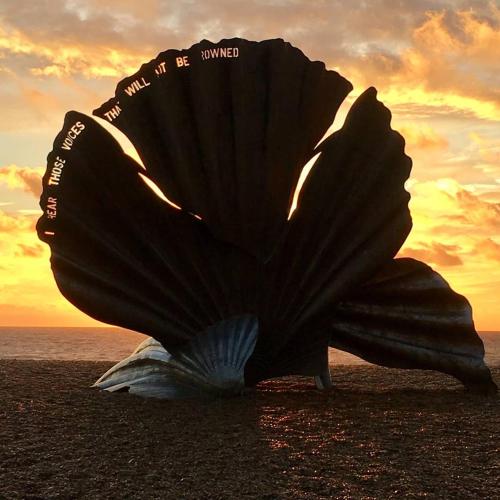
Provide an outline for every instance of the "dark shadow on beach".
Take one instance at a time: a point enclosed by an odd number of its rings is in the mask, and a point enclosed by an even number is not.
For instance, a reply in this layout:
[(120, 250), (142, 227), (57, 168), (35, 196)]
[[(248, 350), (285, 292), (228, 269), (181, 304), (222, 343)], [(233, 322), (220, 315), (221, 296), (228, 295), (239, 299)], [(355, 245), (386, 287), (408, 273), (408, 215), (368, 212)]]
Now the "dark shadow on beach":
[[(166, 401), (141, 399), (125, 393), (109, 394), (88, 387), (111, 363), (35, 361), (0, 361), (0, 454), (0, 498), (332, 498), (399, 498), (403, 497), (460, 498), (498, 497), (500, 465), (498, 438), (500, 398), (475, 396), (465, 392), (460, 384), (450, 377), (432, 372), (393, 370), (368, 366), (340, 366), (332, 368), (335, 390), (318, 392), (310, 378), (290, 377), (263, 383), (241, 398), (213, 401)], [(499, 368), (493, 370), (497, 384), (500, 378)]]

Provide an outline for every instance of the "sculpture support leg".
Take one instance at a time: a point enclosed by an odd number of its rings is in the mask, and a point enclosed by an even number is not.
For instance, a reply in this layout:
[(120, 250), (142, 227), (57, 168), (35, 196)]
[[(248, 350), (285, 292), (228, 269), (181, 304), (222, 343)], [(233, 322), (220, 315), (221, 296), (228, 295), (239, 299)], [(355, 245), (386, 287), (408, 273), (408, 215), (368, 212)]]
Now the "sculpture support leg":
[(322, 390), (329, 389), (333, 387), (330, 371), (328, 363), (327, 364), (322, 372), (318, 375), (314, 377), (317, 389)]

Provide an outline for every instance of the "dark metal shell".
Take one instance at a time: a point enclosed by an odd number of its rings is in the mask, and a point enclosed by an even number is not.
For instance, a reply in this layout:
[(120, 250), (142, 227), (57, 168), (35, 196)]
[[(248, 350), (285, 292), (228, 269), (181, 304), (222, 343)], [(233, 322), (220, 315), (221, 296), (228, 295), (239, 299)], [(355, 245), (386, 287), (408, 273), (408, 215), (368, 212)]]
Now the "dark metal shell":
[[(48, 168), (43, 180), (44, 188), (41, 201), (45, 214), (39, 221), (37, 227), (39, 236), (51, 246), (51, 264), (58, 286), (65, 297), (85, 312), (98, 320), (136, 330), (156, 338), (169, 350), (190, 339), (199, 332), (223, 319), (254, 310), (262, 271), (257, 261), (238, 248), (214, 238), (203, 223), (188, 213), (175, 209), (155, 195), (138, 174), (144, 172), (135, 161), (126, 155), (110, 134), (91, 118), (76, 112), (66, 114), (63, 131), (56, 137), (53, 150), (48, 157)], [(65, 139), (77, 123), (83, 127), (70, 150), (63, 149)], [(56, 182), (54, 171), (62, 168), (62, 173)]]
[[(44, 214), (36, 225), (40, 238), (50, 244), (52, 269), (60, 290), (73, 304), (98, 320), (140, 331), (157, 339), (169, 352), (182, 352), (209, 331), (215, 331), (230, 318), (250, 315), (259, 321), (258, 341), (244, 368), (246, 385), (271, 377), (290, 374), (327, 374), (328, 344), (359, 354), (373, 362), (394, 366), (438, 369), (456, 376), (467, 385), (488, 392), (495, 388), (483, 359), (482, 342), (475, 331), (467, 300), (453, 292), (439, 275), (419, 262), (393, 259), (412, 227), (404, 185), (412, 166), (401, 136), (390, 128), (391, 115), (371, 87), (354, 102), (343, 127), (315, 147), (332, 122), (339, 105), (351, 88), (351, 83), (319, 62), (310, 62), (299, 50), (279, 39), (256, 43), (234, 38), (214, 44), (205, 40), (185, 51), (166, 51), (117, 86), (116, 96), (95, 111), (127, 134), (138, 150), (146, 170), (125, 154), (113, 137), (92, 118), (70, 111), (48, 157), (41, 204)], [(301, 191), (297, 210), (287, 222), (293, 194), (302, 168), (316, 154), (320, 154)], [(153, 193), (140, 176), (150, 177), (181, 210), (172, 207)], [(429, 309), (430, 302), (439, 298), (442, 308)]]
[(492, 382), (490, 371), (484, 363), (484, 349), (482, 341), (475, 332), (470, 304), (464, 297), (452, 291), (447, 282), (427, 265), (413, 259), (404, 258), (393, 260), (385, 266), (367, 283), (337, 305), (330, 327), (330, 345), (357, 355), (368, 361), (384, 366), (402, 368), (434, 369), (455, 376), (472, 390), (487, 393), (496, 392), (496, 385)]
[(157, 341), (149, 338), (139, 345), (132, 355), (115, 365), (96, 381), (95, 386), (112, 392), (125, 390), (136, 395), (170, 399), (180, 399), (197, 397), (239, 395), (244, 388), (244, 367), (255, 346), (258, 330), (257, 318), (247, 315), (227, 319), (199, 333), (187, 345), (173, 353), (167, 352)]
[[(240, 39), (228, 39), (215, 44), (205, 40), (184, 51), (168, 50), (141, 68), (139, 72), (119, 83), (115, 97), (93, 112), (108, 120), (128, 136), (136, 148), (150, 175), (167, 197), (185, 210), (199, 215), (218, 238), (237, 244), (263, 259), (269, 256), (286, 223), (295, 187), (302, 168), (334, 119), (337, 109), (353, 86), (335, 71), (328, 71), (322, 62), (312, 62), (298, 49), (278, 39), (258, 43)], [(119, 111), (116, 117), (112, 112), (118, 105)]]
[(288, 370), (290, 365), (304, 363), (303, 359), (292, 360), (316, 347), (318, 357), (327, 341), (322, 326), (329, 324), (334, 306), (344, 296), (365, 282), (383, 265), (395, 256), (411, 229), (411, 219), (408, 207), (409, 195), (403, 187), (410, 172), (411, 160), (404, 152), (404, 142), (401, 136), (390, 128), (391, 113), (376, 97), (376, 89), (369, 89), (356, 100), (349, 112), (343, 127), (324, 141), (317, 150), (320, 155), (305, 182), (299, 197), (298, 208), (292, 216), (285, 236), (267, 267), (272, 283), (262, 303), (264, 328), (270, 323), (268, 337), (259, 339), (257, 350), (261, 348), (268, 354), (258, 363), (257, 372), (281, 374), (280, 363), (286, 363), (282, 370)]

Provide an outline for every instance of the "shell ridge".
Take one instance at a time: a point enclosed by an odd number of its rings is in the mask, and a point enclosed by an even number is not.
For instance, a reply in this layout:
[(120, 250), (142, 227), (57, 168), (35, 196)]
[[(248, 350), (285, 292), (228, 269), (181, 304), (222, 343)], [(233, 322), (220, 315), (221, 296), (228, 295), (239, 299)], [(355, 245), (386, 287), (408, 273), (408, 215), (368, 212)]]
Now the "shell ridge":
[[(95, 235), (100, 239), (100, 243), (109, 249), (109, 252), (115, 255), (115, 259), (128, 263), (130, 268), (140, 272), (144, 276), (144, 281), (154, 284), (159, 292), (160, 292), (166, 297), (170, 297), (182, 289), (182, 281), (176, 274), (176, 268), (164, 258), (158, 247), (154, 245), (150, 245), (149, 249), (165, 264), (167, 269), (172, 272), (172, 276), (177, 279), (176, 291), (172, 291), (172, 286), (166, 286), (152, 270), (149, 270), (144, 261), (139, 260), (127, 251), (126, 247), (121, 246), (119, 247), (106, 235)], [(77, 214), (71, 215), (71, 209), (68, 207), (64, 207), (66, 215), (71, 221), (74, 226), (83, 226), (90, 235), (93, 231), (91, 226), (83, 221)], [(127, 218), (130, 223), (128, 229), (134, 230), (136, 236), (141, 240), (141, 233), (138, 225), (133, 219)], [(192, 301), (198, 302), (198, 306), (201, 310), (205, 309), (198, 293), (191, 293)], [(183, 310), (185, 315), (194, 319), (196, 317), (193, 311), (185, 305), (181, 304)], [(118, 212), (123, 211), (123, 207), (117, 203), (113, 203)], [(145, 304), (148, 308), (155, 305), (147, 301)], [(111, 197), (107, 198), (114, 201)], [(189, 286), (186, 290), (189, 291)]]
[(130, 359), (132, 357), (126, 358), (116, 365), (111, 368), (96, 381), (92, 386), (106, 389), (118, 385), (135, 382), (144, 378), (151, 374), (161, 372), (163, 367), (168, 366), (169, 361), (158, 357), (154, 357), (153, 352), (149, 351), (146, 356), (141, 359), (136, 358)]
[[(373, 328), (367, 328), (365, 324), (361, 323), (356, 323), (352, 318), (347, 318), (343, 321), (339, 320), (335, 322), (335, 332), (343, 332), (353, 336), (363, 338), (367, 336), (371, 337), (375, 340), (383, 340), (384, 342), (396, 344), (413, 349), (417, 351), (427, 351), (438, 356), (444, 355), (464, 358), (470, 362), (473, 366), (483, 365), (484, 363), (482, 354), (476, 353), (477, 354), (462, 352), (452, 349), (445, 349), (432, 346), (426, 346), (407, 340), (402, 339), (397, 337), (398, 330), (386, 330), (383, 332)], [(341, 343), (334, 340), (329, 341), (333, 347), (345, 350), (347, 349), (340, 347)], [(363, 355), (357, 354), (363, 357)]]
[[(162, 397), (177, 398), (197, 396), (206, 392), (218, 395), (228, 395), (240, 393), (244, 385), (243, 367), (254, 348), (257, 335), (257, 319), (249, 315), (242, 315), (218, 322), (197, 335), (185, 346), (178, 349), (171, 354), (161, 348), (159, 354), (154, 351), (159, 349), (157, 345), (146, 346), (140, 353), (132, 355), (107, 371), (94, 385), (109, 390), (118, 390), (117, 387), (128, 386), (131, 393), (142, 395), (149, 395), (163, 393)], [(243, 344), (234, 340), (245, 339)], [(248, 325), (253, 325), (249, 335)]]
[[(247, 352), (249, 357), (255, 349), (259, 326), (258, 322), (252, 321), (251, 316), (249, 316), (246, 323), (245, 331), (245, 335), (239, 335), (239, 341), (235, 350), (237, 352)], [(238, 360), (233, 360), (238, 370), (243, 370), (245, 365), (246, 361), (243, 356)]]
[[(252, 278), (254, 262), (236, 248), (215, 240), (203, 225), (184, 212), (175, 210), (157, 197), (138, 175), (141, 167), (125, 154), (115, 139), (96, 120), (72, 111), (65, 116), (65, 122), (54, 143), (44, 176), (44, 192), (41, 197), (41, 206), (44, 212), (37, 225), (39, 237), (51, 246), (53, 257), (53, 269), (59, 289), (68, 300), (97, 319), (152, 335), (171, 348), (199, 330), (225, 316), (243, 310), (244, 303), (234, 303), (233, 292), (247, 286)], [(59, 186), (48, 186), (54, 163), (61, 153), (68, 162)], [(84, 130), (68, 150), (60, 148), (75, 122)], [(46, 212), (47, 201), (57, 187), (58, 219), (50, 220)], [(101, 164), (92, 164), (95, 150), (101, 150)], [(164, 335), (159, 326), (162, 320), (169, 325)], [(176, 241), (180, 238), (189, 246), (181, 248)], [(131, 303), (121, 315), (117, 311), (127, 303)], [(238, 277), (232, 272), (237, 263)], [(88, 192), (96, 192), (94, 197), (87, 197)], [(110, 190), (116, 179), (115, 191)]]
[[(365, 250), (361, 251), (362, 246), (366, 248), (366, 242), (372, 239), (376, 234), (383, 235), (382, 228), (389, 227), (386, 220), (391, 219), (394, 223), (398, 218), (393, 218), (394, 213), (401, 213), (400, 207), (403, 206), (407, 207), (407, 202), (402, 204), (389, 211), (384, 219), (369, 233), (352, 248), (337, 264), (336, 269), (343, 269), (342, 273), (346, 274), (347, 263), (352, 260), (354, 255), (367, 252)], [(333, 277), (325, 273), (321, 279), (312, 287), (308, 291), (309, 297), (302, 302), (301, 306), (296, 309), (292, 321), (297, 321), (301, 318), (311, 314), (311, 309), (317, 309), (317, 303), (319, 302), (316, 298), (321, 291), (326, 288), (327, 283), (332, 281)], [(366, 275), (373, 271), (374, 263), (370, 261), (368, 264), (369, 272), (360, 273), (360, 269), (356, 271), (357, 277), (356, 284), (359, 285), (362, 281), (368, 279)], [(388, 252), (388, 249), (384, 249), (384, 259), (387, 263), (397, 252), (397, 250)], [(404, 212), (399, 218), (404, 224), (405, 221)], [(354, 283), (351, 277), (349, 286), (352, 290)], [(372, 252), (372, 257), (374, 257), (375, 252)]]
[[(222, 284), (217, 287), (219, 291), (217, 297), (216, 299), (213, 293), (214, 289), (214, 284), (218, 285), (217, 280), (213, 280), (211, 283), (207, 283), (204, 273), (196, 266), (199, 276), (203, 280), (206, 290), (211, 297), (212, 302), (215, 307), (219, 307), (219, 310), (230, 310), (227, 300), (222, 307), (217, 304), (225, 298), (225, 294), (220, 292), (223, 289), (224, 285)], [(187, 107), (193, 111), (192, 92), (191, 74), (187, 74), (186, 81), (190, 84), (181, 86), (183, 91), (182, 96), (186, 107)], [(195, 126), (192, 128), (197, 140), (194, 141), (194, 145), (198, 148), (198, 154), (199, 158), (203, 158), (202, 150), (200, 148), (199, 144), (202, 144), (201, 138), (199, 134), (199, 128)], [(207, 185), (207, 177), (203, 162), (200, 162), (201, 173), (205, 180), (204, 180), (203, 184)], [(206, 225), (204, 221), (200, 222), (210, 231), (210, 228)], [(181, 77), (180, 73), (177, 79), (178, 81)], [(192, 207), (196, 210), (198, 207)]]
[[(327, 157), (324, 145), (322, 154), (307, 179), (300, 194), (296, 217), (291, 222), (291, 228), (298, 228), (311, 223), (308, 214), (303, 211), (308, 209), (307, 205), (313, 206), (311, 197), (313, 186), (318, 184), (318, 179), (325, 178), (323, 172), (329, 172), (336, 173), (340, 165), (334, 161), (333, 166), (329, 167), (332, 161), (330, 157), (339, 147), (343, 151), (349, 152), (352, 146), (350, 139), (352, 133), (351, 129), (356, 130), (357, 122), (364, 122), (364, 113), (374, 110), (376, 114), (372, 116), (372, 120), (383, 120), (387, 127), (382, 133), (387, 143), (379, 152), (385, 158), (386, 153), (391, 156), (394, 149), (394, 160), (392, 164), (396, 167), (401, 163), (397, 161), (407, 157), (400, 149), (401, 145), (397, 140), (393, 142), (394, 137), (389, 125), (390, 116), (385, 113), (383, 104), (376, 100), (372, 92), (366, 91), (356, 102), (346, 118), (346, 122), (340, 131), (334, 133), (328, 141), (329, 147)], [(325, 275), (324, 271), (318, 263), (325, 260), (324, 253), (331, 248), (334, 243), (335, 233), (339, 233), (341, 229), (338, 223), (330, 229), (328, 236), (322, 236), (319, 241), (320, 249), (315, 248), (315, 260), (310, 259), (305, 270), (300, 274), (299, 281), (300, 285), (295, 284), (295, 293), (292, 298), (281, 293), (280, 308), (285, 307), (285, 312), (295, 308), (300, 300), (304, 293), (306, 281), (315, 282), (314, 273), (321, 278)], [(361, 189), (368, 192), (377, 188), (377, 183), (382, 182), (386, 174), (384, 168), (371, 169), (371, 175)], [(354, 196), (360, 190), (351, 187), (355, 177), (353, 171), (343, 175), (345, 184), (350, 191), (350, 196)], [(311, 243), (310, 230), (306, 230), (298, 240)], [(289, 288), (285, 285), (293, 278), (293, 273), (288, 273), (280, 290), (283, 292)], [(370, 157), (360, 157), (360, 167), (365, 169)], [(351, 220), (348, 216), (338, 218), (345, 226)], [(329, 208), (329, 212), (324, 212), (323, 218), (327, 217), (327, 214), (334, 213), (338, 217), (335, 209)], [(407, 192), (403, 188), (398, 189), (402, 196), (406, 198)], [(352, 207), (346, 203), (343, 211), (352, 211)], [(361, 196), (359, 202), (350, 204), (357, 206), (367, 195)], [(328, 185), (323, 182), (320, 187), (323, 189)], [(313, 200), (318, 200), (316, 192)], [(406, 171), (402, 170), (401, 174), (406, 175)], [(291, 236), (295, 235), (297, 229), (295, 229)], [(316, 230), (317, 238), (321, 235)], [(331, 263), (327, 267), (332, 268)], [(407, 207), (404, 213), (408, 212)], [(294, 243), (298, 241), (296, 237)], [(302, 264), (301, 269), (305, 268)]]
[[(73, 227), (80, 227), (89, 235), (93, 235), (94, 239), (98, 239), (101, 245), (108, 249), (108, 253), (115, 255), (114, 259), (128, 265), (131, 269), (142, 274), (144, 283), (155, 284), (157, 290), (167, 297), (171, 298), (175, 293), (170, 288), (165, 286), (155, 275), (152, 271), (148, 270), (143, 260), (139, 260), (129, 253), (126, 247), (122, 245), (118, 246), (108, 234), (97, 234), (89, 223), (84, 219), (82, 219), (79, 213), (74, 213), (71, 207), (65, 205), (63, 200), (60, 206), (64, 213), (65, 218), (70, 222)], [(126, 217), (124, 212), (124, 220), (129, 220), (128, 233), (135, 231), (135, 235), (140, 239), (141, 236), (138, 225), (133, 218)], [(150, 301), (145, 302), (140, 295), (134, 294), (135, 300), (143, 304), (146, 309), (151, 309), (157, 307), (162, 307)], [(111, 196), (107, 196), (107, 200), (111, 203), (118, 213), (123, 213), (123, 207)], [(184, 310), (184, 314), (188, 317), (196, 318), (189, 308), (180, 303)], [(165, 262), (161, 253), (155, 245), (150, 245), (149, 248)], [(199, 301), (199, 294), (192, 292), (192, 297), (195, 301)], [(77, 264), (67, 255), (64, 260)], [(177, 270), (170, 265), (166, 267), (174, 271), (174, 277)], [(80, 270), (84, 270), (81, 266), (77, 265)], [(178, 284), (183, 283), (178, 278)], [(203, 309), (202, 303), (198, 306)], [(93, 278), (99, 278), (95, 274)], [(78, 161), (82, 158), (76, 158)], [(89, 240), (93, 240), (90, 236)], [(93, 172), (93, 177), (96, 178)], [(61, 254), (58, 255), (63, 258)]]
[[(208, 130), (202, 120), (203, 114), (196, 112), (198, 103), (198, 108), (202, 109), (206, 107), (206, 102), (205, 94), (197, 89), (195, 84), (193, 71), (186, 75), (189, 83), (186, 90), (186, 101), (193, 117), (193, 130), (195, 137), (193, 141), (198, 150), (198, 168), (204, 179), (204, 192), (222, 193), (226, 194), (224, 189), (219, 189), (213, 187), (221, 185), (219, 181), (221, 177), (219, 170), (219, 161), (217, 148), (210, 148), (208, 137), (218, 128), (215, 122), (213, 130)], [(207, 198), (200, 196), (198, 202), (203, 201), (205, 202), (201, 208), (202, 218), (211, 222), (215, 214), (214, 223), (219, 223), (220, 219), (215, 215), (221, 213), (221, 205), (222, 199), (218, 196), (211, 196), (208, 194)], [(217, 237), (218, 233), (211, 224), (207, 224), (207, 228)], [(197, 75), (203, 74), (203, 69), (199, 67)], [(209, 172), (215, 172), (215, 175), (210, 176)]]
[[(361, 293), (354, 293), (347, 304), (341, 303), (335, 309), (329, 329), (331, 346), (350, 352), (379, 365), (392, 367), (430, 369), (442, 371), (458, 378), (465, 384), (485, 392), (496, 392), (496, 387), (484, 362), (484, 344), (475, 331), (470, 304), (462, 295), (455, 293), (444, 279), (439, 280), (439, 289), (435, 278), (441, 276), (423, 263), (412, 259), (394, 259), (379, 273), (390, 277), (395, 283), (392, 289), (384, 296), (392, 298), (384, 306), (376, 307), (379, 287), (384, 286), (383, 281), (366, 284)], [(411, 286), (411, 280), (422, 281), (422, 275), (426, 276), (429, 286), (427, 290), (420, 285), (417, 293), (405, 294), (405, 290)], [(445, 309), (445, 313), (440, 315), (436, 308), (436, 295), (439, 291), (441, 295), (439, 302)], [(413, 313), (401, 316), (397, 311), (403, 308)]]
[[(317, 263), (325, 259), (325, 254), (330, 250), (334, 244), (335, 240), (339, 240), (345, 232), (346, 226), (350, 226), (355, 218), (347, 215), (342, 215), (342, 212), (337, 212), (338, 219), (346, 221), (342, 226), (338, 226), (336, 230), (320, 240), (320, 248), (316, 247), (317, 262), (310, 261), (301, 276), (300, 283), (298, 290), (308, 289), (307, 282), (313, 282), (325, 276), (324, 272)], [(363, 199), (370, 199), (369, 193), (378, 192), (379, 188), (379, 183), (384, 181), (383, 176), (379, 170), (379, 174), (366, 184), (366, 191), (363, 195)], [(387, 223), (391, 217), (398, 213), (408, 203), (406, 190), (402, 189), (399, 194), (404, 197), (400, 205), (390, 211), (386, 218), (382, 219), (377, 229), (378, 231), (383, 223)], [(289, 308), (293, 307), (300, 298), (298, 293), (294, 295), (296, 299), (294, 302), (288, 300)], [(366, 239), (361, 242), (358, 247), (365, 243), (375, 232), (371, 234), (367, 235)], [(357, 208), (349, 208), (343, 211), (351, 212)], [(342, 268), (342, 262), (335, 267)], [(349, 256), (345, 256), (344, 262), (348, 260)], [(354, 254), (352, 250), (349, 255)], [(379, 211), (380, 216), (382, 211)]]
[[(314, 123), (315, 116), (303, 113), (304, 103), (312, 88), (319, 89), (326, 97), (346, 91), (346, 81), (336, 73), (328, 72), (323, 64), (319, 73), (312, 71), (313, 79), (306, 79), (307, 69), (321, 64), (312, 62), (299, 49), (279, 39), (256, 43), (235, 38), (222, 40), (216, 44), (207, 41), (192, 45), (190, 49), (174, 52), (190, 59), (177, 68), (170, 51), (165, 51), (118, 84), (115, 97), (122, 108), (115, 118), (107, 118), (130, 138), (142, 157), (151, 178), (164, 190), (167, 197), (187, 211), (199, 214), (215, 236), (245, 249), (264, 261), (269, 258), (285, 225), (293, 189), (296, 185), (311, 132), (306, 128), (306, 138), (301, 118)], [(266, 132), (264, 161), (255, 170), (239, 168), (239, 153), (235, 120), (245, 120), (234, 111), (235, 95), (250, 88), (259, 80), (268, 81), (265, 100), (267, 113), (262, 117)], [(190, 132), (184, 134), (171, 128), (173, 114), (159, 112), (155, 103), (163, 108), (165, 101), (165, 84), (177, 81), (173, 89), (186, 107), (182, 112), (187, 116), (185, 123), (191, 126)], [(227, 74), (229, 81), (237, 74), (240, 88), (229, 87), (229, 91), (217, 90), (215, 102), (205, 115), (196, 103), (208, 102), (209, 95), (198, 91), (202, 82), (197, 83), (200, 77), (205, 76), (205, 84), (216, 82)], [(226, 59), (202, 58), (201, 53), (207, 45), (211, 47), (230, 46), (240, 51)], [(226, 155), (212, 145), (218, 123), (223, 127), (217, 132), (227, 134)], [(285, 83), (286, 75), (296, 75), (298, 70), (301, 75), (300, 85)], [(217, 108), (222, 105), (228, 121), (218, 122)], [(155, 152), (155, 141), (160, 141), (156, 148), (171, 157), (162, 163), (162, 157)], [(287, 102), (294, 120), (280, 112)], [(252, 67), (257, 60), (258, 73), (248, 74), (247, 66)], [(104, 106), (93, 112), (102, 117), (108, 112)], [(288, 138), (278, 129), (283, 125), (292, 135)], [(335, 106), (327, 106), (332, 121), (336, 111)], [(328, 78), (329, 85), (319, 84), (331, 73), (338, 78)], [(158, 68), (159, 61), (168, 63), (159, 73)], [(204, 147), (204, 136), (211, 141), (210, 148)], [(244, 190), (253, 191), (253, 197), (241, 195)], [(223, 168), (230, 158), (233, 164), (229, 169)], [(142, 123), (144, 127), (133, 126), (134, 119)], [(173, 151), (180, 142), (186, 147)], [(252, 137), (245, 137), (244, 144), (248, 144)], [(321, 96), (310, 102), (317, 105)], [(281, 156), (274, 150), (282, 147)], [(176, 175), (184, 170), (190, 174)], [(252, 90), (252, 97), (259, 94)], [(252, 152), (252, 159), (259, 155)]]
[[(100, 285), (104, 289), (108, 289), (114, 293), (118, 293), (124, 295), (129, 301), (140, 305), (143, 310), (152, 312), (154, 317), (163, 318), (162, 309), (158, 306), (149, 302), (144, 299), (143, 295), (136, 290), (131, 288), (123, 289), (118, 287), (115, 280), (111, 277), (90, 270), (67, 256), (56, 252), (54, 256), (57, 260), (65, 263), (69, 268), (81, 273), (88, 278), (93, 280)], [(183, 323), (179, 320), (173, 320), (172, 323), (177, 325), (181, 328), (187, 329), (187, 323)], [(63, 279), (64, 273), (61, 273), (60, 277), (55, 278), (59, 281)], [(61, 292), (66, 295), (65, 291)]]

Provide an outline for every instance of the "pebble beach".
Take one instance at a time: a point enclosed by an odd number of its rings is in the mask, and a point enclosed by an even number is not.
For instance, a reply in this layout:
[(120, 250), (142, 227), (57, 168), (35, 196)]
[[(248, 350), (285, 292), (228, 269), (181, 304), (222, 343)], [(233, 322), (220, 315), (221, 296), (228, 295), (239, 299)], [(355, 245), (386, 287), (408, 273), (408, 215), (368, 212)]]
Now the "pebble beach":
[[(88, 387), (113, 363), (84, 361), (0, 360), (0, 495), (1, 499), (90, 498), (258, 498), (267, 499), (366, 498), (500, 498), (500, 398), (469, 395), (455, 379), (435, 372), (387, 369), (373, 366), (332, 366), (333, 390), (318, 392), (311, 378), (291, 377), (265, 382), (240, 398), (212, 401), (166, 401), (141, 398), (124, 393), (111, 394)], [(500, 384), (500, 367), (491, 369), (496, 383)]]

